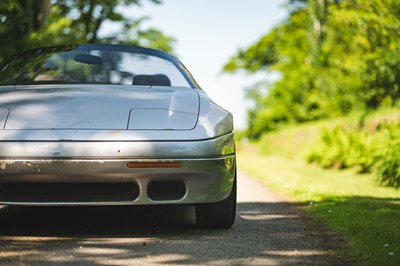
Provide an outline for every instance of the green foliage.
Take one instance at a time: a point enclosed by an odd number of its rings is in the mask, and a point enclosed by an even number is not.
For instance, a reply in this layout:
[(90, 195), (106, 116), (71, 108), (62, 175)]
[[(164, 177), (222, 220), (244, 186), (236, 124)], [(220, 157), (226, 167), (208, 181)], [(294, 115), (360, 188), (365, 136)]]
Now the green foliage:
[(325, 168), (349, 168), (356, 167), (362, 173), (375, 172), (381, 184), (398, 188), (400, 187), (400, 125), (398, 122), (393, 124), (382, 123), (375, 131), (369, 132), (364, 129), (347, 129), (342, 126), (330, 128), (324, 128), (320, 134), (320, 142), (315, 143), (307, 154), (306, 159), (310, 162), (314, 162)]
[(398, 140), (390, 143), (392, 146), (387, 147), (382, 155), (380, 159), (378, 170), (382, 183), (388, 186), (399, 188), (400, 186), (400, 141)]
[[(153, 28), (143, 28), (142, 23), (147, 17), (138, 18), (126, 17), (117, 6), (139, 6), (146, 2), (160, 3), (160, 0), (100, 0), (94, 1), (76, 0), (9, 0), (0, 2), (0, 40), (0, 62), (7, 56), (11, 56), (16, 52), (33, 47), (85, 43), (104, 43), (138, 45), (156, 48), (171, 52), (174, 39)], [(116, 30), (104, 36), (99, 34), (105, 22), (114, 24)]]
[(306, 156), (307, 160), (310, 162), (315, 162), (326, 168), (336, 168), (340, 169), (353, 167), (357, 167), (360, 173), (370, 172), (377, 158), (376, 158), (379, 151), (379, 142), (370, 135), (365, 132), (359, 131), (348, 130), (338, 126), (333, 128), (324, 128), (321, 133), (321, 142), (314, 145), (311, 150)]
[(264, 132), (277, 129), (284, 125), (340, 116), (356, 110), (369, 110), (396, 105), (400, 98), (400, 38), (400, 0), (355, 0), (351, 1), (319, 0), (298, 1), (292, 0), (287, 6), (291, 12), (288, 18), (248, 48), (240, 50), (224, 67), (224, 71), (229, 72), (244, 69), (249, 73), (260, 72), (279, 72), (281, 78), (273, 84), (256, 84), (256, 89), (261, 98), (250, 94), (249, 98), (256, 103), (249, 111), (248, 119), (249, 137), (258, 139)]
[(306, 123), (299, 125), (289, 126), (264, 134), (260, 140), (258, 145), (262, 154), (271, 155), (277, 155), (291, 159), (306, 159), (309, 163), (314, 163), (324, 168), (343, 169), (351, 168), (359, 173), (372, 173), (382, 185), (400, 188), (400, 109), (391, 109), (383, 109), (370, 113), (362, 112), (339, 118)]
[(399, 188), (400, 186), (400, 129), (399, 125), (393, 125), (388, 127), (385, 131), (388, 140), (382, 145), (382, 149), (379, 155), (379, 159), (377, 165), (377, 173), (380, 178), (381, 182), (385, 185), (394, 187)]
[(24, 1), (16, 0), (8, 0), (6, 1), (0, 1), (0, 61), (5, 57), (13, 54), (22, 49), (26, 49), (26, 43), (29, 42), (29, 37), (32, 32), (36, 31), (41, 27), (42, 27), (47, 17), (48, 12), (47, 12), (50, 0), (28, 0)]

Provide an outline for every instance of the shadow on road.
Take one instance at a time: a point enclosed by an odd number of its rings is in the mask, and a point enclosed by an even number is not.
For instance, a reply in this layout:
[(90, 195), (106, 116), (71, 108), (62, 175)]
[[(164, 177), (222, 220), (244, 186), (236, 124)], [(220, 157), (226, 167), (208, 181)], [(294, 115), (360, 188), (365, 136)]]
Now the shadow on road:
[(123, 207), (12, 207), (5, 207), (0, 210), (0, 264), (16, 264), (21, 263), (42, 265), (51, 264), (127, 265), (144, 263), (171, 265), (176, 264), (247, 265), (253, 264), (262, 265), (334, 265), (341, 264), (336, 258), (332, 249), (337, 247), (337, 243), (331, 243), (331, 236), (325, 235), (305, 224), (293, 208), (297, 203), (247, 203), (238, 203), (237, 221), (231, 230), (212, 230), (198, 229), (194, 222), (194, 208), (190, 206), (145, 206)]
[(145, 236), (148, 237), (159, 233), (164, 229), (170, 233), (176, 232), (178, 234), (186, 230), (195, 228), (194, 219), (194, 208), (191, 206), (136, 206), (104, 207), (23, 207), (13, 206), (12, 208), (6, 207), (1, 210), (0, 219), (0, 235), (19, 236), (45, 236), (68, 237), (131, 237), (136, 236), (141, 237)]

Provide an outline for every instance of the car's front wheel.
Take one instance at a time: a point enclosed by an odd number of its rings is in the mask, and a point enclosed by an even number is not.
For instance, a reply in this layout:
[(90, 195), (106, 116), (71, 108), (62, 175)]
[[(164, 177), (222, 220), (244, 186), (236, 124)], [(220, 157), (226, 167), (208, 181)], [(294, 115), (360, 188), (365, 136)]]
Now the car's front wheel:
[(236, 194), (237, 188), (236, 175), (233, 186), (233, 187), (230, 195), (225, 199), (219, 202), (212, 203), (200, 204), (196, 205), (196, 223), (199, 227), (210, 228), (230, 228), (234, 224), (236, 212)]

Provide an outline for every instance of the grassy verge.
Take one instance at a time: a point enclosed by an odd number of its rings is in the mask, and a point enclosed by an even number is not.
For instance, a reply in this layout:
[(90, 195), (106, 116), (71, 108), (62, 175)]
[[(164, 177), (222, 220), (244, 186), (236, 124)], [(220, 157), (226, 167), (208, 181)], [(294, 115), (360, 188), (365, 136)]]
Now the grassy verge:
[(380, 125), (387, 123), (391, 124), (396, 123), (400, 123), (400, 109), (396, 108), (397, 109), (384, 109), (367, 114), (363, 113), (354, 113), (344, 117), (339, 117), (334, 119), (311, 122), (299, 125), (294, 125), (286, 127), (280, 130), (263, 135), (259, 143), (260, 151), (264, 154), (280, 155), (286, 158), (294, 159), (304, 158), (305, 154), (309, 152), (309, 147), (313, 146), (319, 139), (321, 134), (321, 130), (325, 128), (332, 128), (340, 126), (346, 128), (363, 128), (367, 131), (374, 131)]
[(264, 180), (274, 190), (290, 196), (303, 203), (306, 211), (342, 234), (347, 244), (346, 249), (342, 251), (344, 255), (352, 256), (358, 258), (362, 265), (399, 265), (400, 259), (400, 190), (380, 186), (373, 175), (363, 175), (357, 174), (350, 170), (343, 171), (331, 170), (325, 170), (297, 159), (286, 159), (280, 156), (275, 156), (254, 152), (254, 148), (240, 147), (238, 158), (239, 168), (249, 174)]

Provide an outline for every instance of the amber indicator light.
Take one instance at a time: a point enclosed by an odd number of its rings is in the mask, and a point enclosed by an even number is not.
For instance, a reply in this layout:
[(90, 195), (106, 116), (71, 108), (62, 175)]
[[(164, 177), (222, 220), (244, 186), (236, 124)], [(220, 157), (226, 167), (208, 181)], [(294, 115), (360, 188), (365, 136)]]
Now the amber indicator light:
[(132, 168), (178, 168), (182, 166), (182, 163), (180, 162), (128, 162), (127, 165), (127, 167)]

